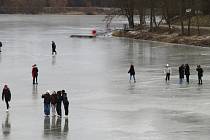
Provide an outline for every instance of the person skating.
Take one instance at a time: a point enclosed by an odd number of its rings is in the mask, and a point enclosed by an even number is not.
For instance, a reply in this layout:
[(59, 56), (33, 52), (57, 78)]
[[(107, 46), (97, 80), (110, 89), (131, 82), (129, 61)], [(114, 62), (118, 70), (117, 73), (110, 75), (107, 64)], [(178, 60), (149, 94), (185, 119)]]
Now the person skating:
[(57, 99), (57, 95), (55, 91), (54, 90), (51, 96), (51, 106), (52, 112), (52, 116), (55, 116), (56, 114), (56, 107)]
[(201, 84), (202, 86), (202, 80), (203, 74), (203, 70), (200, 65), (198, 65), (196, 70), (198, 73), (198, 84)]
[(63, 98), (62, 97), (62, 91), (57, 91), (57, 101), (56, 108), (57, 114), (60, 118), (62, 115), (62, 111), (61, 107)]
[(47, 91), (46, 93), (42, 95), (42, 98), (44, 98), (44, 112), (46, 116), (50, 115), (50, 108), (51, 98), (50, 91)]
[(33, 84), (38, 84), (38, 81), (37, 83), (38, 80), (37, 81), (38, 78), (38, 69), (36, 64), (35, 63), (32, 67), (32, 72)]
[(7, 85), (4, 85), (4, 87), (2, 93), (2, 101), (5, 101), (7, 110), (6, 109), (7, 113), (9, 108), (10, 108), (9, 103), (11, 100), (11, 94), (10, 90)]
[(2, 44), (1, 40), (0, 43), (0, 51), (1, 53)]
[(188, 64), (185, 64), (185, 73), (186, 77), (186, 81), (189, 85), (189, 80), (190, 72), (190, 68)]
[(130, 82), (133, 76), (134, 82), (135, 84), (136, 81), (135, 76), (135, 72), (134, 65), (131, 65), (129, 71), (128, 72), (130, 75)]
[(54, 41), (52, 41), (52, 55), (57, 54), (56, 49), (56, 45)]
[(182, 64), (179, 68), (179, 72), (180, 84), (182, 84), (184, 77), (184, 72), (185, 72), (184, 68), (184, 64)]
[(69, 103), (67, 95), (68, 94), (64, 91), (66, 90), (62, 90), (63, 104), (64, 105), (65, 115), (68, 116), (69, 110)]
[(164, 72), (166, 75), (166, 76), (165, 78), (166, 82), (170, 80), (170, 76), (172, 72), (172, 70), (170, 66), (168, 65), (170, 64), (166, 64), (166, 66), (164, 70)]

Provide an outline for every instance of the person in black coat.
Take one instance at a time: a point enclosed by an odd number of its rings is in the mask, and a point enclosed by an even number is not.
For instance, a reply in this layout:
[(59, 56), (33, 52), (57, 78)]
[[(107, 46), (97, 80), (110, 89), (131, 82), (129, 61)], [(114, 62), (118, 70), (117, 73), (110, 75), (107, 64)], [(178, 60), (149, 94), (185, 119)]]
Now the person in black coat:
[(60, 118), (62, 115), (61, 105), (63, 100), (62, 95), (62, 91), (57, 91), (57, 101), (56, 108), (57, 114)]
[(54, 41), (52, 41), (52, 55), (55, 54), (57, 54), (56, 49), (56, 45)]
[(189, 85), (189, 80), (190, 72), (190, 68), (188, 64), (185, 64), (185, 73), (186, 77), (186, 81)]
[(7, 85), (5, 85), (2, 92), (2, 101), (4, 101), (5, 99), (7, 110), (8, 112), (8, 110), (10, 106), (9, 107), (9, 103), (11, 100), (11, 94), (10, 90)]
[(132, 75), (135, 83), (136, 81), (135, 76), (135, 72), (134, 65), (131, 65), (129, 71), (128, 72), (130, 75), (130, 82), (132, 77)]
[(200, 65), (198, 65), (196, 70), (198, 73), (198, 79), (199, 83), (197, 83), (202, 85), (202, 80), (203, 74), (203, 70)]
[(184, 68), (184, 64), (182, 64), (179, 68), (179, 72), (180, 84), (181, 84), (184, 78), (184, 72), (185, 72)]
[(62, 90), (63, 106), (64, 104), (65, 115), (68, 116), (69, 111), (68, 107), (69, 109), (69, 103), (67, 95), (68, 94), (64, 91), (66, 90)]
[(2, 44), (1, 40), (0, 43), (0, 51), (1, 53)]

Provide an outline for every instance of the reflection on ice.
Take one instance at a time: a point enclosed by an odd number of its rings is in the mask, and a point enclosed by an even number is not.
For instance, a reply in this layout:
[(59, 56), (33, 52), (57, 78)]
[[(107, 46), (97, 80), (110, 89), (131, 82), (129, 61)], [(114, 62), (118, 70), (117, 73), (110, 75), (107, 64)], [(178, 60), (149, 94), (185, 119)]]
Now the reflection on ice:
[(38, 85), (36, 84), (35, 83), (32, 87), (32, 93), (33, 95), (38, 94)]
[(44, 134), (45, 136), (49, 136), (50, 134), (50, 129), (51, 131), (50, 126), (50, 117), (46, 116), (44, 119)]
[(65, 118), (64, 126), (63, 129), (64, 135), (67, 135), (69, 131), (69, 129), (68, 118)]
[(52, 65), (55, 65), (56, 63), (56, 55), (52, 55)]
[(33, 84), (32, 87), (32, 93), (33, 99), (35, 99), (39, 98), (38, 91), (38, 85), (37, 84)]
[(9, 113), (7, 113), (6, 116), (5, 120), (2, 124), (2, 131), (4, 136), (7, 137), (10, 135), (11, 131), (11, 125), (9, 119)]
[(135, 88), (135, 83), (129, 81), (129, 86), (128, 90), (134, 90)]
[(2, 60), (2, 56), (1, 55), (2, 55), (0, 51), (0, 62), (0, 64)]
[(59, 116), (56, 121), (56, 126), (54, 135), (57, 136), (61, 136), (62, 132), (61, 134), (62, 131), (62, 128), (61, 119)]
[(53, 116), (52, 118), (51, 118), (47, 116), (44, 119), (44, 137), (47, 137), (57, 139), (63, 139), (67, 137), (69, 129), (68, 122), (68, 118), (65, 118), (64, 121), (65, 122), (61, 122), (64, 120), (62, 118)]

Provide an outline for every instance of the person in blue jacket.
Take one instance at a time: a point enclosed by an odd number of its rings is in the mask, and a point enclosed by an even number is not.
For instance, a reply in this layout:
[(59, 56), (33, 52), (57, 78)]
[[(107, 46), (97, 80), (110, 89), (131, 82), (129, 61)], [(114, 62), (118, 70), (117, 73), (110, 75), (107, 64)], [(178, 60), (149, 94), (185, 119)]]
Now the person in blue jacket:
[(44, 98), (44, 112), (46, 116), (49, 116), (50, 114), (50, 106), (51, 100), (50, 91), (49, 90), (44, 94), (43, 93), (42, 98)]

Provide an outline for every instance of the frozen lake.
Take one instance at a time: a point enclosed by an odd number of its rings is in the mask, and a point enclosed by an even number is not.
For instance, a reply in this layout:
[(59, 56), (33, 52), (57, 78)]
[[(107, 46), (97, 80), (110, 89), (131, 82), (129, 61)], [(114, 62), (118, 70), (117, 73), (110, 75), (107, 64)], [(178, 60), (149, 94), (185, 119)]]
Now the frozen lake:
[[(12, 93), (11, 109), (8, 115), (5, 111), (6, 107), (4, 102), (0, 102), (0, 123), (2, 123), (0, 139), (13, 140), (17, 139), (38, 140), (56, 139), (87, 140), (195, 140), (201, 139), (204, 140), (210, 140), (210, 86), (210, 48), (205, 48), (144, 41), (140, 41), (125, 39), (102, 37), (92, 39), (70, 38), (70, 34), (87, 32), (92, 28), (99, 30), (104, 30), (103, 16), (75, 16), (53, 15), (0, 15), (0, 40), (4, 44), (0, 56), (0, 86), (1, 91), (5, 83), (9, 85)], [(61, 90), (65, 89), (68, 94), (70, 101), (70, 115), (68, 119), (62, 118), (45, 118), (43, 112), (43, 101), (40, 96), (47, 90)], [(184, 83), (180, 86), (178, 76), (178, 66), (187, 63), (191, 66), (191, 70), (190, 85)], [(201, 64), (204, 69), (204, 78), (202, 87), (197, 85), (197, 78), (195, 69), (197, 64)], [(38, 66), (39, 70), (39, 75), (38, 79), (39, 85), (32, 86), (31, 67), (35, 62)], [(166, 84), (164, 80), (163, 69), (168, 62), (171, 66), (173, 72), (170, 83)], [(128, 70), (131, 63), (135, 64), (137, 83), (129, 83), (129, 79)], [(56, 42), (58, 55), (54, 56), (51, 55), (51, 43), (52, 39)]]

